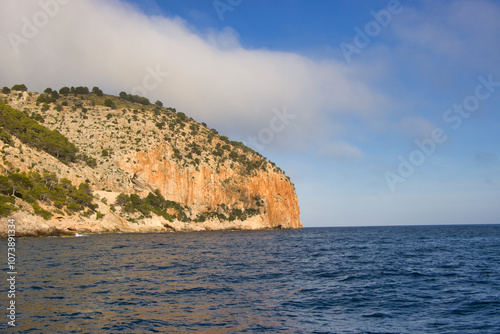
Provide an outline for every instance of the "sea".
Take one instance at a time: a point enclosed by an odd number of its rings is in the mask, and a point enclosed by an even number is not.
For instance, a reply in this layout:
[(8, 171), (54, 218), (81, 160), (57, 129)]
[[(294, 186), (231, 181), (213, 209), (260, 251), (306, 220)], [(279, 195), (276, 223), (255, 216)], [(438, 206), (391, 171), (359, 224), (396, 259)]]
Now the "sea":
[[(234, 231), (150, 234), (110, 234), (55, 238), (20, 238), (16, 240), (17, 270), (15, 293), (16, 317), (15, 328), (8, 324), (7, 269), (4, 270), (0, 300), (4, 314), (0, 326), (1, 333), (278, 333), (500, 333), (500, 225), (450, 225), (444, 226), (343, 227), (266, 231)], [(7, 240), (0, 240), (1, 251), (7, 254)]]

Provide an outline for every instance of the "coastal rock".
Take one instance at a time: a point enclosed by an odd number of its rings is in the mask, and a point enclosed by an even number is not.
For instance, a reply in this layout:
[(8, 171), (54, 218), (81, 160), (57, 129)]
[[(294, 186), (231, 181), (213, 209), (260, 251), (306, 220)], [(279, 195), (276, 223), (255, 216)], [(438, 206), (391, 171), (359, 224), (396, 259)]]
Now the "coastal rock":
[[(234, 142), (170, 108), (161, 108), (151, 105), (146, 107), (110, 96), (99, 98), (93, 95), (61, 97), (58, 102), (65, 101), (65, 106), (42, 108), (37, 103), (40, 93), (0, 94), (5, 103), (42, 122), (43, 126), (62, 134), (77, 147), (80, 158), (73, 162), (66, 162), (11, 135), (12, 141), (3, 147), (0, 175), (8, 176), (12, 173), (53, 173), (59, 180), (66, 179), (76, 188), (83, 183), (88, 184), (94, 196), (92, 211), (73, 212), (48, 200), (37, 202), (38, 208), (49, 213), (45, 219), (34, 213), (31, 202), (27, 203), (19, 195), (15, 197), (15, 211), (0, 219), (0, 237), (6, 237), (8, 219), (15, 219), (17, 236), (73, 235), (81, 233), (152, 232), (184, 231), (281, 229), (302, 228), (298, 198), (294, 186), (284, 172), (259, 154), (240, 143)], [(139, 199), (153, 193), (161, 195), (166, 200), (179, 206), (166, 209), (166, 214), (137, 214), (115, 203), (119, 194), (136, 194)], [(104, 98), (114, 99), (117, 109), (100, 105)]]

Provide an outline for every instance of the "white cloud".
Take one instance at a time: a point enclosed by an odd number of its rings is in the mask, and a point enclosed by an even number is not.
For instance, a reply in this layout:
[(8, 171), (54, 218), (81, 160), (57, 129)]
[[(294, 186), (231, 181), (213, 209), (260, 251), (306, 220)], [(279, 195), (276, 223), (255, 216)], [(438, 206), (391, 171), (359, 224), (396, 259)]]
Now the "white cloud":
[[(388, 100), (375, 92), (355, 76), (355, 70), (333, 60), (320, 62), (292, 53), (245, 49), (240, 46), (237, 33), (229, 28), (219, 31), (197, 32), (180, 18), (148, 17), (127, 4), (112, 0), (71, 1), (67, 4), (60, 4), (56, 14), (49, 18), (47, 24), (39, 28), (37, 35), (18, 46), (19, 52), (15, 52), (6, 36), (12, 32), (22, 36), (23, 16), (32, 21), (33, 15), (44, 11), (37, 1), (4, 1), (0, 1), (0, 25), (1, 33), (0, 76), (5, 86), (24, 81), (30, 89), (40, 91), (47, 87), (58, 88), (65, 85), (96, 85), (105, 91), (116, 94), (123, 90), (129, 92), (142, 83), (150, 68), (157, 68), (169, 74), (155, 89), (147, 92), (147, 97), (153, 100), (159, 99), (167, 106), (173, 106), (198, 120), (207, 122), (210, 126), (240, 134), (242, 138), (256, 133), (270, 121), (273, 109), (285, 106), (298, 117), (287, 132), (280, 134), (289, 145), (308, 142), (309, 138), (327, 128), (332, 115), (342, 113), (362, 117), (375, 115)], [(44, 0), (55, 4), (59, 0)]]
[[(485, 20), (481, 24), (475, 16), (467, 23), (471, 30), (497, 26), (496, 6), (481, 0), (476, 8), (466, 1), (458, 1), (446, 8), (435, 5), (430, 14), (407, 8), (390, 26), (401, 42), (393, 56), (388, 46), (387, 60), (382, 62), (376, 57), (369, 62), (358, 62), (348, 66), (341, 60), (314, 60), (295, 53), (245, 49), (240, 45), (238, 33), (233, 29), (198, 31), (181, 18), (173, 17), (147, 16), (130, 4), (116, 0), (68, 1), (68, 4), (59, 4), (63, 0), (19, 1), (0, 0), (0, 77), (3, 85), (25, 82), (30, 89), (41, 91), (47, 87), (57, 88), (67, 85), (97, 85), (106, 92), (117, 94), (121, 91), (132, 92), (134, 87), (142, 85), (149, 68), (169, 73), (146, 95), (151, 101), (159, 100), (239, 140), (256, 135), (268, 125), (273, 116), (273, 110), (285, 108), (298, 117), (284, 131), (276, 135), (272, 145), (282, 148), (298, 148), (302, 150), (318, 147), (315, 143), (333, 138), (329, 156), (363, 156), (360, 151), (345, 145), (346, 135), (350, 138), (366, 137), (378, 127), (385, 133), (394, 133), (393, 118), (398, 98), (385, 95), (376, 89), (387, 79), (385, 71), (399, 71), (401, 64), (393, 60), (417, 49), (416, 59), (430, 49), (437, 53), (444, 40), (452, 46), (442, 50), (464, 50), (464, 42), (453, 30), (466, 20), (467, 9)], [(21, 36), (25, 18), (33, 23), (33, 16), (45, 12), (39, 3), (59, 3), (58, 9), (28, 42), (18, 45), (19, 53), (15, 52), (8, 38), (10, 32)], [(403, 120), (400, 126), (406, 134), (413, 136), (427, 133), (433, 125), (419, 116)], [(443, 11), (451, 25), (439, 22)], [(354, 118), (357, 126), (353, 129), (348, 125)], [(490, 39), (497, 30), (486, 32)], [(485, 47), (485, 41), (474, 45)], [(465, 43), (473, 38), (468, 35)]]

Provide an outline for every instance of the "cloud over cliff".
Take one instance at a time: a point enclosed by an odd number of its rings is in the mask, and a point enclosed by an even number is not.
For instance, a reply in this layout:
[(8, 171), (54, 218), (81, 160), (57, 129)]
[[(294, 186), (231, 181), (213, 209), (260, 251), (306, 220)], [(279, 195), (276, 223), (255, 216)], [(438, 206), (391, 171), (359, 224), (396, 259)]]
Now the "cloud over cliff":
[[(260, 131), (267, 127), (273, 116), (273, 110), (286, 108), (297, 118), (278, 136), (283, 141), (293, 140), (293, 145), (301, 143), (307, 147), (313, 127), (315, 134), (329, 133), (334, 125), (328, 119), (330, 114), (350, 113), (363, 117), (370, 117), (386, 102), (383, 96), (375, 93), (356, 76), (355, 69), (335, 61), (317, 61), (292, 53), (245, 49), (240, 44), (237, 32), (230, 28), (219, 31), (198, 31), (179, 17), (147, 16), (129, 4), (118, 1), (96, 1), (42, 0), (38, 1), (2, 1), (0, 14), (1, 46), (0, 63), (9, 65), (0, 67), (0, 75), (4, 84), (26, 82), (31, 89), (40, 91), (49, 86), (56, 88), (66, 85), (98, 85), (105, 91), (116, 94), (122, 90), (148, 96), (153, 102), (157, 99), (217, 128), (237, 134), (244, 140), (250, 136), (258, 137)], [(342, 147), (347, 147), (346, 156), (358, 150), (347, 145), (336, 145), (336, 156), (342, 155)]]

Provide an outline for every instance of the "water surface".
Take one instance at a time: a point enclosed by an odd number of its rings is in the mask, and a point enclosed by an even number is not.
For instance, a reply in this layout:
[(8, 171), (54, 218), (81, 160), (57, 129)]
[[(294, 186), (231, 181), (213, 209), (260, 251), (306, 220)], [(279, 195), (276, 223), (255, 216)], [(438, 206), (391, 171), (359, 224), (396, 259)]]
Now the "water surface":
[[(16, 302), (18, 315), (16, 331), (25, 333), (342, 333), (500, 333), (500, 225), (477, 225), (473, 226), (421, 226), (399, 227), (321, 228), (278, 231), (238, 231), (191, 233), (94, 235), (71, 238), (34, 238), (18, 239), (18, 269)], [(9, 328), (6, 317), (0, 329)], [(2, 249), (6, 254), (6, 240), (1, 240)], [(3, 292), (1, 302), (6, 305), (6, 296)]]

